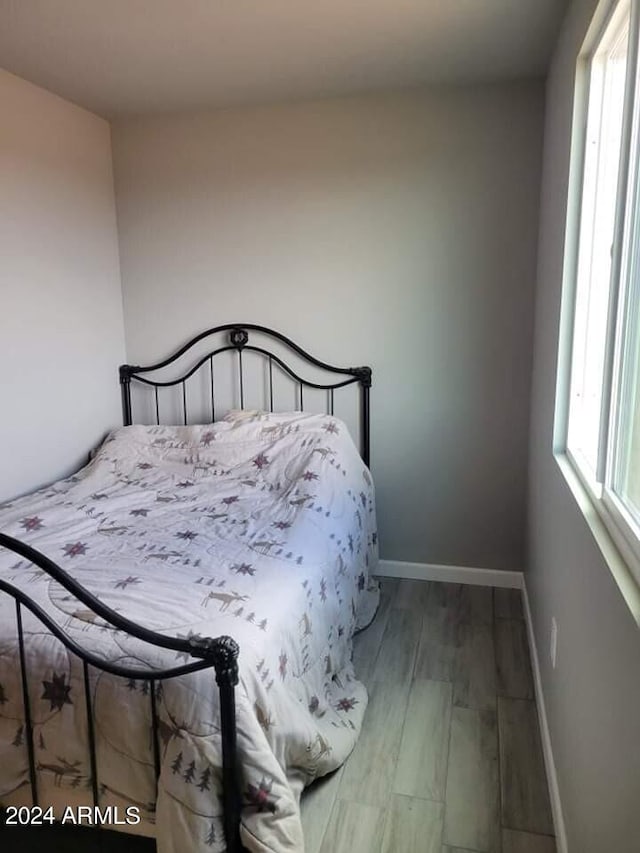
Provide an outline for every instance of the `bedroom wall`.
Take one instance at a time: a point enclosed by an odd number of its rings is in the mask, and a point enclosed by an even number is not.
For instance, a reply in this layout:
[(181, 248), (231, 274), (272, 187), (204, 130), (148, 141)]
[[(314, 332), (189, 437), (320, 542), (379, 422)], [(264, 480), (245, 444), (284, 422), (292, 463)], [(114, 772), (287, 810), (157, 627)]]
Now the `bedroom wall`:
[[(637, 853), (640, 836), (640, 764), (638, 746), (640, 739), (640, 632), (552, 454), (554, 410), (574, 77), (576, 59), (595, 5), (594, 0), (579, 0), (572, 4), (555, 54), (548, 83), (536, 310), (530, 458), (529, 567), (526, 577), (541, 668), (542, 681), (570, 853)], [(551, 666), (549, 649), (551, 616), (558, 621), (557, 668)]]
[(543, 83), (432, 89), (411, 93), (117, 121), (113, 127), (114, 163), (128, 358), (135, 362), (153, 360), (205, 327), (228, 321), (251, 321), (277, 327), (319, 356), (337, 363), (370, 363), (375, 371), (372, 404), (372, 465), (377, 485), (382, 555), (389, 559), (514, 569), (523, 565), (532, 322), (543, 111)]
[(124, 358), (124, 339), (109, 126), (104, 120), (0, 69), (0, 394), (0, 499), (9, 498), (71, 473), (86, 461), (88, 451), (99, 442), (107, 429), (120, 421), (117, 366)]

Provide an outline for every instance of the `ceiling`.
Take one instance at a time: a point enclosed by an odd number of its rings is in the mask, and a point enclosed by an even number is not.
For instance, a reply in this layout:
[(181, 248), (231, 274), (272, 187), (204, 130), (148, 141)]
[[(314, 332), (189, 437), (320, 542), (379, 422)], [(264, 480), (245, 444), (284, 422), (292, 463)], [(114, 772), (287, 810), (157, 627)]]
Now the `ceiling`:
[(316, 97), (417, 86), (426, 83), (454, 83), (508, 79), (544, 75), (567, 0), (320, 0), (114, 0), (0, 0), (0, 66), (106, 117)]

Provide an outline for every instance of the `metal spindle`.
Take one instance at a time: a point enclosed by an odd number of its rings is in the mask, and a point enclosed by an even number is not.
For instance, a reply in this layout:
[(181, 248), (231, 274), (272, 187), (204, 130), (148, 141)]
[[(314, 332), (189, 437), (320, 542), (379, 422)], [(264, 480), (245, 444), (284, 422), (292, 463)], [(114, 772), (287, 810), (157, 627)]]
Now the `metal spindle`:
[(226, 844), (229, 851), (238, 851), (243, 850), (239, 834), (241, 807), (241, 798), (237, 759), (237, 740), (235, 694), (235, 687), (238, 683), (238, 646), (230, 637), (220, 637), (218, 641), (218, 656), (214, 663), (219, 696), (222, 757), (222, 777), (223, 821)]
[(154, 386), (155, 396), (155, 400), (156, 420), (156, 425), (159, 425), (159, 401), (158, 386)]
[(210, 376), (211, 398), (211, 405), (212, 423), (215, 422), (215, 414), (214, 391), (214, 384), (213, 361), (213, 356), (211, 356), (209, 360), (210, 364)]
[(158, 723), (156, 699), (156, 683), (155, 679), (149, 679), (151, 704), (152, 725), (153, 753), (154, 767), (156, 779), (158, 779), (160, 774), (160, 750), (158, 732)]
[(223, 780), (223, 820), (227, 845), (235, 850), (239, 849), (237, 837), (239, 830), (237, 819), (239, 812), (238, 792), (239, 790), (236, 761), (236, 738), (235, 703), (234, 689), (228, 685), (220, 685), (220, 711), (221, 727), (227, 736), (222, 738)]
[(32, 801), (33, 806), (38, 806), (35, 759), (34, 750), (33, 729), (31, 715), (30, 700), (28, 686), (23, 631), (22, 617), (20, 603), (16, 599), (16, 618), (18, 631), (19, 651), (25, 719), (26, 739), (28, 755)]
[(84, 684), (88, 734), (90, 757), (90, 765), (93, 799), (95, 808), (99, 806), (99, 800), (95, 738), (95, 734), (92, 705), (91, 696), (88, 665), (83, 659), (83, 664)]
[(121, 392), (123, 413), (123, 422), (124, 426), (133, 424), (132, 417), (131, 395), (130, 380), (130, 375), (123, 364), (120, 369)]
[(183, 413), (184, 425), (187, 425), (187, 412), (186, 389), (186, 382), (184, 379), (181, 384), (182, 384), (183, 394)]
[(240, 397), (240, 408), (243, 409), (244, 407), (244, 397), (243, 374), (243, 370), (242, 351), (240, 348), (238, 351), (239, 377)]
[(303, 386), (302, 381), (299, 385), (300, 406), (300, 411), (304, 411), (303, 402)]
[(361, 411), (360, 415), (361, 419), (361, 455), (366, 466), (370, 468), (370, 387), (364, 384), (361, 389)]
[(334, 389), (330, 387), (329, 392), (329, 413), (332, 417), (334, 413)]
[(273, 364), (271, 356), (269, 356), (269, 376), (270, 398), (270, 411), (273, 412)]

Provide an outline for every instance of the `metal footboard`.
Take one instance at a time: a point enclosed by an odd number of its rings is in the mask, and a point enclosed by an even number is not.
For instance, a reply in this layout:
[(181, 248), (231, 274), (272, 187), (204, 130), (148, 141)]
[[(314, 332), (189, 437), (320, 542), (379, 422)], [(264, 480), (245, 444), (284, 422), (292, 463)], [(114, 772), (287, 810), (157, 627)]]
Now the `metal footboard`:
[(109, 662), (84, 649), (73, 639), (35, 602), (20, 589), (0, 578), (0, 590), (15, 599), (19, 655), (31, 792), (34, 805), (39, 805), (37, 777), (22, 612), (25, 607), (71, 652), (82, 660), (90, 758), (91, 785), (94, 806), (99, 807), (99, 768), (97, 764), (94, 721), (89, 679), (90, 667), (121, 677), (148, 682), (153, 734), (153, 756), (156, 780), (160, 773), (160, 751), (157, 709), (157, 689), (159, 682), (209, 668), (213, 668), (219, 692), (222, 751), (223, 823), (228, 853), (241, 853), (244, 849), (240, 840), (241, 795), (236, 740), (235, 688), (238, 682), (238, 644), (230, 637), (205, 638), (195, 637), (185, 639), (166, 636), (136, 624), (104, 604), (60, 567), (42, 553), (15, 538), (0, 533), (0, 546), (12, 551), (41, 569), (109, 625), (153, 646), (187, 654), (193, 660), (185, 665), (163, 669), (148, 667), (131, 667)]

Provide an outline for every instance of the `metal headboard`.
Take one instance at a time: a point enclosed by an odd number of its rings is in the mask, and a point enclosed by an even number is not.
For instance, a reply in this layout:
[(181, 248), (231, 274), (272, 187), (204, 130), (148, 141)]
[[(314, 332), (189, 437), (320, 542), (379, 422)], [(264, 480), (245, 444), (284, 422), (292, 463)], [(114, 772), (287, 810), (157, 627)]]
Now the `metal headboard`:
[[(182, 385), (183, 424), (188, 422), (186, 381), (201, 369), (209, 368), (211, 408), (211, 421), (215, 420), (216, 411), (214, 387), (214, 358), (222, 353), (236, 351), (240, 408), (244, 408), (244, 396), (245, 380), (243, 360), (243, 352), (252, 352), (263, 356), (268, 366), (268, 394), (270, 411), (274, 411), (273, 365), (275, 364), (298, 385), (299, 393), (299, 410), (304, 411), (304, 387), (328, 391), (328, 414), (334, 414), (334, 390), (357, 383), (360, 387), (360, 453), (366, 465), (370, 466), (370, 389), (372, 382), (372, 370), (369, 366), (351, 367), (336, 367), (326, 363), (309, 354), (297, 344), (281, 333), (261, 325), (232, 323), (217, 326), (202, 332), (187, 342), (171, 356), (155, 364), (143, 366), (124, 364), (119, 369), (122, 392), (123, 420), (125, 425), (133, 424), (131, 392), (131, 380), (154, 387), (156, 423), (160, 423), (158, 393), (158, 388)], [(278, 341), (305, 362), (328, 373), (346, 377), (334, 382), (318, 382), (305, 379), (296, 372), (277, 354), (262, 347), (249, 343), (249, 331), (255, 332)], [(140, 375), (168, 367), (205, 339), (228, 331), (228, 342), (202, 355), (184, 374), (166, 381), (151, 379)]]

